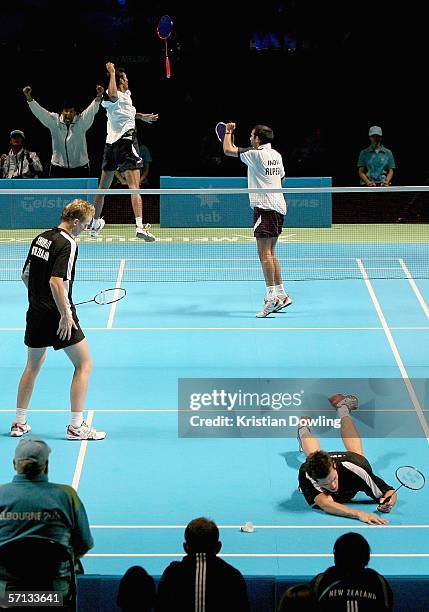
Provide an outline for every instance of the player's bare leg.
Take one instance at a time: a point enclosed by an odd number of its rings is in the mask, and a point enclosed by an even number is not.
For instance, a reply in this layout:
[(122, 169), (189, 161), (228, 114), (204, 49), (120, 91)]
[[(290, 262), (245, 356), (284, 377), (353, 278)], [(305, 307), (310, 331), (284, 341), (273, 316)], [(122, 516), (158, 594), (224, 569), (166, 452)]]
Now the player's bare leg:
[[(112, 183), (114, 176), (114, 172), (110, 171), (102, 170), (102, 171), (98, 187), (100, 189), (109, 189)], [(95, 213), (94, 219), (98, 220), (101, 216), (104, 204), (104, 200), (105, 196), (102, 194), (96, 194), (94, 199)]]
[(358, 432), (350, 413), (358, 408), (358, 400), (356, 396), (340, 394), (338, 394), (329, 398), (330, 403), (334, 406), (341, 421), (341, 434), (345, 448), (349, 451), (357, 453), (364, 456), (362, 440)]
[[(101, 217), (102, 212), (104, 204), (104, 200), (105, 196), (102, 194), (96, 194), (94, 199), (95, 213), (94, 218), (90, 227), (90, 234), (93, 238), (97, 237), (99, 231), (103, 229), (105, 222)], [(110, 171), (102, 170), (102, 172), (98, 187), (100, 189), (109, 189), (112, 183), (114, 176), (114, 172)]]
[(271, 239), (271, 253), (273, 261), (274, 271), (274, 282), (276, 286), (282, 285), (283, 283), (280, 265), (275, 252), (277, 242), (278, 238), (275, 237)]
[(284, 289), (281, 271), (281, 267), (279, 262), (277, 258), (275, 250), (278, 238), (276, 237), (272, 238), (271, 249), (273, 259), (274, 269), (274, 274), (275, 290), (278, 303), (275, 309), (275, 312), (279, 312), (293, 303), (290, 297)]
[(275, 257), (273, 253), (272, 246), (272, 241), (277, 239), (269, 238), (257, 238), (257, 244), (258, 254), (264, 276), (266, 287), (272, 287), (275, 285), (276, 271), (274, 260)]
[(70, 391), (71, 411), (83, 413), (89, 378), (93, 366), (87, 341), (85, 339), (71, 346), (64, 348), (65, 352), (75, 368)]
[(33, 392), (35, 381), (46, 358), (47, 348), (32, 348), (28, 348), (27, 362), (19, 383), (17, 396), (16, 411), (16, 415), (11, 430), (11, 436), (15, 437), (19, 437), (31, 431), (31, 427), (27, 424), (27, 409)]
[(27, 362), (18, 387), (17, 402), (17, 408), (23, 409), (27, 409), (29, 404), (34, 387), (35, 381), (46, 358), (47, 350), (46, 348), (30, 348), (29, 346), (28, 351)]
[(276, 272), (274, 260), (274, 254), (272, 248), (273, 238), (257, 238), (257, 246), (258, 254), (264, 276), (266, 287), (266, 293), (262, 310), (255, 315), (259, 318), (263, 318), (274, 312), (278, 304), (275, 289), (275, 280)]
[[(131, 200), (136, 226), (136, 237), (144, 240), (147, 242), (151, 242), (155, 241), (155, 237), (149, 231), (150, 225), (148, 224), (143, 225), (143, 203), (140, 193), (131, 194)], [(125, 170), (124, 174), (127, 184), (130, 189), (140, 189), (140, 172), (139, 168), (134, 170)]]
[(310, 417), (300, 417), (300, 424), (298, 428), (297, 436), (300, 444), (300, 449), (308, 456), (312, 453), (317, 451), (321, 449), (318, 439), (313, 435), (309, 426), (309, 421), (306, 420)]
[(93, 366), (87, 341), (85, 339), (74, 345), (64, 348), (64, 350), (75, 368), (70, 391), (71, 413), (71, 420), (67, 430), (67, 439), (72, 440), (100, 440), (106, 438), (106, 432), (96, 430), (86, 423), (83, 418), (83, 413), (89, 378)]

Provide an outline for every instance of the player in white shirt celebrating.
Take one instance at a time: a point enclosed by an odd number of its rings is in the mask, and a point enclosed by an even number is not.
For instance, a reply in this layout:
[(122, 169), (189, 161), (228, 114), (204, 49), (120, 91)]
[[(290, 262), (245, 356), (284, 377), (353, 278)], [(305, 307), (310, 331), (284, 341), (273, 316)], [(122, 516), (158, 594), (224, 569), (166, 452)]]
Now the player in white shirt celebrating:
[[(283, 193), (261, 193), (249, 194), (250, 204), (254, 212), (254, 233), (257, 243), (258, 253), (266, 284), (266, 294), (262, 310), (255, 315), (260, 318), (265, 317), (273, 312), (277, 312), (292, 304), (292, 300), (285, 291), (283, 285), (280, 265), (275, 253), (275, 248), (278, 238), (282, 231), (283, 223), (287, 208)], [(233, 157), (238, 157), (248, 166), (248, 188), (281, 188), (285, 173), (281, 155), (271, 147), (273, 132), (271, 128), (263, 125), (258, 125), (253, 128), (250, 137), (251, 147), (245, 149), (237, 147), (233, 142), (233, 134), (236, 127), (236, 123), (227, 123), (223, 147), (225, 155)]]
[[(115, 69), (114, 63), (108, 62), (106, 66), (109, 76), (109, 83), (107, 91), (108, 99), (102, 102), (102, 106), (107, 110), (107, 135), (103, 158), (101, 178), (99, 184), (99, 189), (108, 189), (111, 185), (116, 170), (124, 174), (129, 189), (140, 189), (140, 168), (144, 166), (140, 156), (136, 133), (135, 118), (150, 123), (158, 120), (158, 115), (138, 113), (132, 103), (131, 94), (128, 88), (128, 78), (123, 68)], [(156, 238), (149, 232), (149, 223), (143, 226), (142, 217), (143, 204), (140, 194), (132, 194), (131, 199), (136, 225), (136, 237), (152, 243)], [(104, 227), (105, 222), (101, 217), (104, 201), (104, 195), (98, 194), (94, 198), (95, 216), (91, 228), (91, 236), (96, 237), (98, 232)]]

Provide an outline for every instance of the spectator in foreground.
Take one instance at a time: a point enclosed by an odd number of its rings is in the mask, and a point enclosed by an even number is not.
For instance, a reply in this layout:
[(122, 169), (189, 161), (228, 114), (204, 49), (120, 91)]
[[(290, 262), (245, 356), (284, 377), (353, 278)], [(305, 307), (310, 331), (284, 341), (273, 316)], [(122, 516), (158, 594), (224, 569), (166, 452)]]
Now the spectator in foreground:
[(395, 167), (396, 169), (394, 158), (391, 150), (382, 145), (382, 129), (378, 126), (372, 126), (369, 130), (369, 134), (370, 146), (362, 150), (359, 155), (358, 164), (358, 168), (360, 180), (360, 184), (364, 186), (375, 187), (375, 186), (388, 187), (392, 180)]
[(250, 611), (245, 580), (239, 571), (218, 557), (222, 544), (219, 540), (219, 530), (214, 522), (206, 518), (200, 517), (191, 521), (186, 528), (184, 547), (186, 555), (182, 560), (173, 562), (166, 568), (159, 582), (157, 599), (156, 612), (170, 612), (174, 610), (180, 610), (184, 612), (246, 612)]
[(124, 612), (150, 612), (153, 610), (155, 603), (156, 589), (154, 580), (146, 571), (142, 566), (131, 566), (125, 573), (120, 582), (117, 599), (117, 606)]
[(35, 152), (31, 152), (25, 148), (25, 136), (23, 130), (13, 130), (10, 134), (10, 142), (11, 148), (8, 154), (4, 153), (0, 158), (1, 174), (2, 178), (11, 179), (19, 178), (29, 179), (36, 178), (43, 172), (43, 168), (39, 158)]
[[(66, 546), (74, 556), (78, 572), (82, 570), (79, 559), (94, 546), (85, 509), (75, 490), (69, 485), (48, 482), (48, 461), (51, 448), (42, 440), (33, 436), (21, 440), (16, 447), (13, 464), (17, 474), (10, 483), (0, 486), (0, 546), (19, 537), (34, 536), (46, 537)], [(55, 582), (56, 590), (68, 593), (68, 571), (63, 569)], [(12, 578), (2, 571), (0, 577), (0, 597), (7, 590), (8, 580)]]
[(334, 553), (335, 565), (318, 575), (312, 580), (311, 585), (318, 600), (321, 612), (335, 612), (355, 610), (362, 612), (385, 612), (393, 610), (393, 595), (389, 585), (385, 578), (372, 569), (367, 568), (370, 558), (370, 548), (368, 542), (361, 534), (350, 532), (339, 537), (334, 546)]

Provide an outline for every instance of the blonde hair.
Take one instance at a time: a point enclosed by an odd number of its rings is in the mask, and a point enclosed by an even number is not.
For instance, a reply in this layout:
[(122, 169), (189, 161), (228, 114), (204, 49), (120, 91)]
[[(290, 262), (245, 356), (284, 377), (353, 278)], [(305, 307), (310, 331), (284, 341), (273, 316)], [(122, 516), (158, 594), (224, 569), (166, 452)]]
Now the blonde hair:
[(66, 205), (62, 212), (61, 219), (64, 221), (72, 221), (75, 219), (79, 219), (79, 221), (83, 221), (86, 217), (93, 217), (95, 213), (95, 207), (88, 202), (84, 200), (79, 199), (75, 199)]

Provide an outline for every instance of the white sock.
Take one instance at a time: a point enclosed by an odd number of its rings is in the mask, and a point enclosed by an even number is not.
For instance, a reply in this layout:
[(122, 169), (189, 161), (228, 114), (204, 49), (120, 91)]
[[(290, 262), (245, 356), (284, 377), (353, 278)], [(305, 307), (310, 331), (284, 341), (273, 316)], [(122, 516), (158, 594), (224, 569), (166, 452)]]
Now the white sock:
[(141, 228), (143, 228), (142, 217), (136, 217), (135, 221), (136, 223), (136, 227), (143, 229)]
[(72, 412), (71, 415), (70, 425), (76, 428), (80, 427), (82, 425), (83, 419), (83, 412)]
[(91, 224), (90, 229), (94, 229), (96, 226), (99, 220), (99, 218), (94, 217)]
[(298, 426), (298, 433), (300, 440), (302, 435), (304, 433), (312, 434), (309, 426), (308, 425)]
[(340, 418), (340, 419), (350, 416), (350, 412), (348, 407), (346, 405), (342, 405), (337, 408), (337, 413)]
[(266, 289), (266, 300), (270, 301), (274, 300), (276, 295), (275, 292), (275, 286), (267, 286)]
[(277, 296), (283, 296), (287, 295), (284, 289), (283, 283), (275, 286), (275, 292)]
[(16, 413), (15, 422), (16, 422), (20, 424), (25, 424), (26, 422), (26, 418), (27, 410), (25, 409), (16, 408)]

